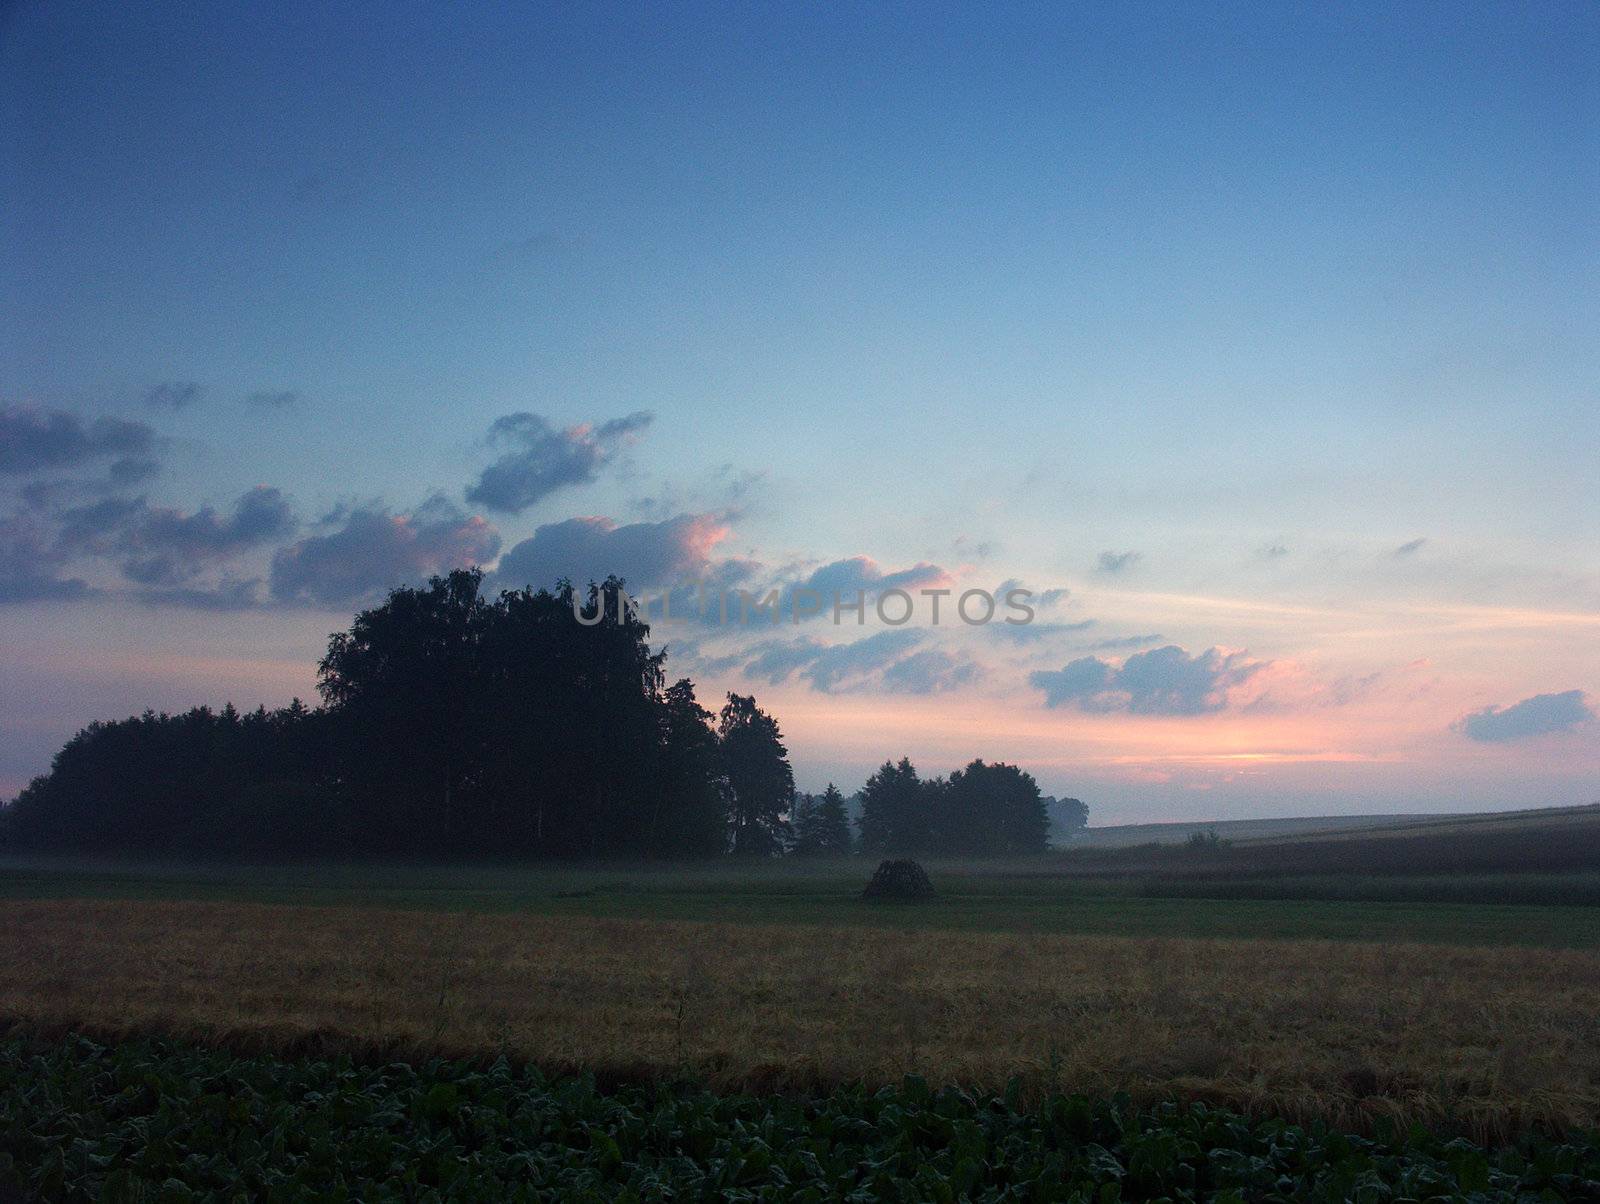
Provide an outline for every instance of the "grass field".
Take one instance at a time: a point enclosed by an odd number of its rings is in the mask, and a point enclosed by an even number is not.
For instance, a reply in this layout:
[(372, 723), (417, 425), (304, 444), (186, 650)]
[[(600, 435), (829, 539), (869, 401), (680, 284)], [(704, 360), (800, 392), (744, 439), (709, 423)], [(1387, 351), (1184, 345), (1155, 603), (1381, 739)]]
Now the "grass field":
[(1324, 874), (1289, 877), (1204, 876), (1204, 864), (1177, 857), (1176, 873), (1084, 873), (1083, 866), (1055, 859), (1007, 864), (928, 864), (941, 898), (913, 909), (870, 907), (857, 898), (871, 867), (858, 859), (829, 863), (781, 863), (753, 868), (719, 865), (671, 868), (630, 866), (561, 867), (87, 865), (33, 860), (0, 862), (0, 900), (81, 898), (226, 901), (774, 924), (807, 924), (1057, 934), (1343, 940), (1600, 948), (1600, 872), (1555, 874), (1409, 875)]
[(927, 863), (940, 897), (919, 905), (870, 905), (858, 897), (872, 864), (863, 860), (679, 866), (173, 865), (0, 860), (0, 1024), (37, 1046), (79, 1031), (121, 1046), (151, 1035), (273, 1059), (347, 1055), (373, 1066), (449, 1054), (598, 1076), (602, 1084), (691, 1081), (720, 1092), (795, 1093), (818, 1101), (844, 1084), (894, 1084), (909, 1074), (1038, 1102), (1054, 1092), (1129, 1093), (1141, 1107), (1200, 1100), (1253, 1117), (1316, 1121), (1370, 1134), (1395, 1121), (1499, 1144), (1528, 1132), (1591, 1133), (1600, 1122), (1600, 815), (1591, 809), (1397, 824), (1385, 829), (1307, 832), (1193, 848), (1156, 845), (1080, 850), (1003, 863)]
[(810, 1088), (852, 1080), (892, 1081), (913, 1070), (935, 1081), (998, 1085), (1017, 1074), (1030, 1090), (1132, 1091), (1137, 1099), (1206, 1098), (1246, 1110), (1363, 1126), (1382, 1116), (1460, 1123), (1480, 1134), (1502, 1133), (1538, 1122), (1566, 1128), (1600, 1122), (1600, 955), (1588, 951), (1294, 941), (1159, 939), (801, 925), (763, 925), (199, 902), (35, 901), (6, 904), (0, 1013), (41, 1032), (80, 1028), (106, 1036), (154, 1033), (275, 1050), (339, 1048), (373, 1053), (502, 1052), (551, 1068), (630, 1078), (682, 1073), (719, 1087)]
[(1337, 838), (1343, 835), (1391, 834), (1403, 830), (1413, 833), (1437, 832), (1487, 826), (1519, 828), (1531, 825), (1545, 827), (1569, 823), (1586, 824), (1600, 817), (1600, 806), (1582, 806), (1467, 813), (1397, 813), (1202, 821), (1172, 821), (1151, 823), (1093, 826), (1079, 830), (1065, 842), (1068, 848), (1122, 848), (1152, 844), (1182, 844), (1194, 833), (1215, 833), (1219, 838), (1235, 843), (1282, 843), (1318, 837)]
[(1180, 845), (1194, 833), (1216, 832), (1220, 838), (1236, 841), (1255, 839), (1275, 840), (1328, 832), (1372, 829), (1452, 818), (1415, 813), (1200, 821), (1172, 821), (1136, 824), (1100, 825), (1080, 829), (1064, 842), (1070, 848), (1116, 848), (1155, 843)]

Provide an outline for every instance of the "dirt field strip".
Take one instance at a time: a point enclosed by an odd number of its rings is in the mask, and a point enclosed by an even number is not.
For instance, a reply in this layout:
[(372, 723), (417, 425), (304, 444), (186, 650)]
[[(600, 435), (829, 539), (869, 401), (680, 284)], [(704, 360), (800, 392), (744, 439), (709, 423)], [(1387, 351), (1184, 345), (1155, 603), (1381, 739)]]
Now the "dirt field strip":
[(354, 1052), (503, 1052), (548, 1066), (631, 1076), (688, 1073), (719, 1087), (808, 1087), (848, 1080), (889, 1081), (915, 1070), (932, 1080), (996, 1086), (1019, 1074), (1030, 1089), (1128, 1090), (1141, 1099), (1185, 1095), (1360, 1127), (1376, 1117), (1464, 1120), (1487, 1135), (1539, 1120), (1560, 1126), (1600, 1124), (1600, 954), (1579, 951), (1292, 941), (1152, 939), (767, 926), (198, 902), (30, 901), (0, 904), (0, 1017), (33, 1029), (81, 1027), (98, 1034), (157, 1033), (270, 1049), (347, 1048)]

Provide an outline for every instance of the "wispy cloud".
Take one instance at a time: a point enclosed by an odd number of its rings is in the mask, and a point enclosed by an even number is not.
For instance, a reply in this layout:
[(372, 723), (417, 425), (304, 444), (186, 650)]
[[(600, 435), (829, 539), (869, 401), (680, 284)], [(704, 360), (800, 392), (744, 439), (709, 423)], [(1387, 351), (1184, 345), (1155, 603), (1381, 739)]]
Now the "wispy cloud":
[(1115, 651), (1139, 648), (1161, 643), (1164, 637), (1158, 633), (1151, 633), (1105, 638), (1089, 646), (1092, 651)]
[(245, 399), (247, 404), (258, 409), (284, 411), (298, 408), (302, 397), (298, 392), (286, 390), (250, 392)]
[[(890, 667), (920, 645), (924, 638), (921, 632), (898, 629), (880, 632), (852, 642), (831, 644), (807, 637), (786, 641), (773, 641), (757, 647), (744, 667), (745, 676), (778, 684), (797, 673), (819, 692), (826, 693), (864, 686), (870, 676)], [(907, 684), (917, 680), (930, 680), (931, 668), (910, 674)]]
[(170, 381), (160, 383), (146, 392), (143, 398), (144, 404), (150, 408), (177, 411), (187, 408), (199, 400), (203, 393), (202, 387), (195, 381)]
[(1142, 559), (1142, 554), (1136, 551), (1128, 551), (1120, 552), (1104, 551), (1099, 554), (1097, 561), (1098, 570), (1105, 573), (1119, 573), (1131, 567)]

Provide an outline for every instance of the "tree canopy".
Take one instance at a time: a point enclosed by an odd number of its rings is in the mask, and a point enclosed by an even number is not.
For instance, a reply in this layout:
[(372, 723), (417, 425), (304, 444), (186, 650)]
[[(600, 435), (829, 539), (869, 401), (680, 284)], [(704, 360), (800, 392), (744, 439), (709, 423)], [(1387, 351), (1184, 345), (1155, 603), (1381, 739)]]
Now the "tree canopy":
[(1047, 849), (1050, 824), (1045, 802), (1033, 777), (1013, 765), (975, 760), (945, 778), (922, 779), (907, 757), (897, 763), (886, 761), (869, 779), (862, 792), (862, 813), (858, 821), (862, 851), (874, 855), (976, 857), (1028, 855)]
[(792, 851), (798, 856), (842, 856), (851, 852), (852, 841), (844, 797), (831, 781), (822, 795), (798, 795), (794, 812), (794, 841)]
[[(651, 650), (648, 625), (619, 601), (625, 583), (611, 577), (576, 598), (571, 583), (483, 596), (481, 572), (466, 569), (394, 592), (330, 637), (317, 673), (321, 707), (301, 704), (241, 714), (230, 706), (91, 723), (59, 750), (50, 768), (0, 812), (0, 837), (10, 848), (187, 856), (521, 858), (843, 855), (852, 850), (845, 798), (832, 783), (821, 796), (798, 795), (780, 725), (752, 696), (730, 693), (716, 715), (701, 705), (689, 678), (666, 684), (665, 652)], [(925, 780), (905, 757), (876, 771), (861, 791), (860, 848), (866, 854), (1007, 855), (1043, 851), (1050, 822), (1034, 779), (1014, 766), (975, 761), (945, 778)], [(1061, 800), (1069, 822), (1087, 810), (1074, 800)], [(577, 621), (574, 601), (598, 621)]]

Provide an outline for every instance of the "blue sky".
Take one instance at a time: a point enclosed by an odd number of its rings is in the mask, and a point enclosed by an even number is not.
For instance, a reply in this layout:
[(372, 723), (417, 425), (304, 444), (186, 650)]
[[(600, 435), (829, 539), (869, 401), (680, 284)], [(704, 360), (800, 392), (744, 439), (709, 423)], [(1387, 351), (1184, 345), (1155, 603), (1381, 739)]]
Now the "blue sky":
[[(317, 650), (348, 608), (308, 574), (357, 563), (374, 591), (579, 517), (662, 524), (626, 538), (762, 566), (751, 579), (797, 581), (817, 566), (869, 556), (886, 573), (934, 564), (950, 581), (1068, 589), (1055, 635), (1006, 648), (970, 632), (925, 632), (921, 648), (956, 667), (918, 696), (891, 663), (824, 692), (806, 677), (753, 679), (735, 638), (682, 637), (682, 665), (710, 691), (758, 686), (791, 732), (801, 784), (858, 777), (882, 756), (910, 751), (940, 768), (980, 753), (1036, 764), (1047, 788), (1082, 793), (1127, 818), (1590, 800), (1600, 766), (1588, 701), (1600, 692), (1600, 507), (1592, 483), (1599, 428), (1600, 13), (1591, 5), (908, 7), (146, 6), (22, 4), (0, 24), (0, 305), (0, 404), (34, 416), (6, 436), (36, 438), (41, 415), (142, 424), (157, 474), (113, 489), (98, 451), (1, 476), (10, 573), (84, 582), (83, 594), (0, 606), (11, 684), (0, 698), (0, 795), (17, 788), (81, 722), (143, 707), (308, 693)], [(1029, 679), (1092, 655), (1121, 675), (1131, 651), (1091, 644), (1158, 633), (1194, 666), (1214, 647), (1269, 666), (1204, 715), (1054, 705)], [(469, 505), (465, 491), (509, 445), (488, 441), (496, 420), (534, 413), (591, 468), (512, 513)], [(1578, 690), (1569, 723), (1502, 742), (1465, 736), (1461, 716)], [(383, 560), (350, 514), (409, 516), (407, 554)], [(109, 497), (144, 506), (72, 544), (68, 513)], [(277, 490), (261, 534), (230, 526), (240, 497)], [(297, 558), (299, 586), (271, 567), (283, 549), (345, 533)], [(591, 444), (601, 423), (652, 414), (623, 438)]]

